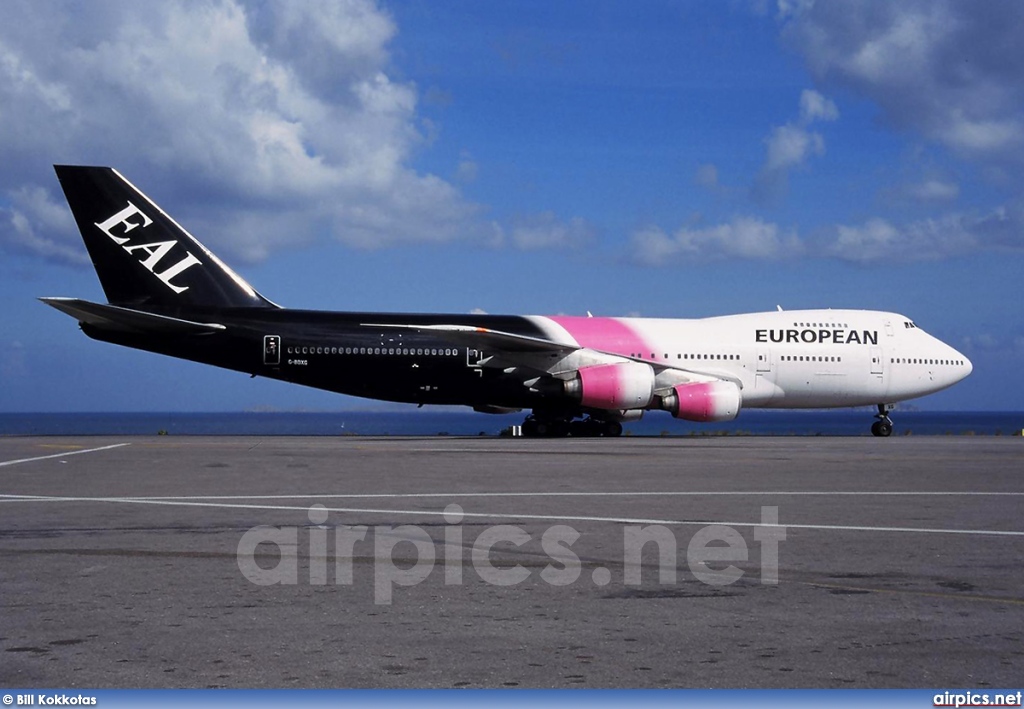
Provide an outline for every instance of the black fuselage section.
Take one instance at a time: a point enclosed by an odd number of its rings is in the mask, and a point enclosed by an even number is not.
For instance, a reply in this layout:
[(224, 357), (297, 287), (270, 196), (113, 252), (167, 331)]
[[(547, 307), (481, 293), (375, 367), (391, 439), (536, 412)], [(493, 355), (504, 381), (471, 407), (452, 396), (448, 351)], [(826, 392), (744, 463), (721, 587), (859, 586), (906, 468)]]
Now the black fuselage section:
[(378, 313), (344, 313), (282, 309), (189, 309), (172, 315), (198, 322), (215, 322), (226, 328), (216, 333), (185, 336), (145, 332), (113, 331), (83, 324), (82, 330), (94, 339), (247, 373), (354, 396), (419, 404), (453, 404), (483, 407), (531, 408), (542, 402), (545, 396), (524, 386), (522, 376), (511, 376), (500, 368), (479, 366), (489, 353), (470, 347), (460, 347), (427, 331), (408, 327), (445, 324), (481, 327), (533, 337), (544, 336), (529, 319), (515, 316)]

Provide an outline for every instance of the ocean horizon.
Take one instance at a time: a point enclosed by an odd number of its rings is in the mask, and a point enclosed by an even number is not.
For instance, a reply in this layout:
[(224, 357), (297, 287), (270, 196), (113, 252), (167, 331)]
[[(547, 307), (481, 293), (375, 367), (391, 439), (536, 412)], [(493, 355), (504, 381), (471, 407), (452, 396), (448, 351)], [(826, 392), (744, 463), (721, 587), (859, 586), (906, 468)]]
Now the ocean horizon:
[[(513, 425), (520, 424), (526, 414), (490, 415), (471, 412), (431, 411), (348, 411), (328, 412), (138, 412), (0, 413), (0, 436), (114, 435), (261, 436), (494, 436)], [(851, 410), (797, 411), (757, 410), (745, 411), (733, 422), (704, 424), (677, 420), (661, 412), (651, 412), (639, 421), (624, 424), (624, 436), (816, 436), (869, 436), (874, 411), (866, 409)], [(1024, 411), (935, 412), (898, 410), (892, 413), (896, 435), (1020, 435), (1024, 425)]]

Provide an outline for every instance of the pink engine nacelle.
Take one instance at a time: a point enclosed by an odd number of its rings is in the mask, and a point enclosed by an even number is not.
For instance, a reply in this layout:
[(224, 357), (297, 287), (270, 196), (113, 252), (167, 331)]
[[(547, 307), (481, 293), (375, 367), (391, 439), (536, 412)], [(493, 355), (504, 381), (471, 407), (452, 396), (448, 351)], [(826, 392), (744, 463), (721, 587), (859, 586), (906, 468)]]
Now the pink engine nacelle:
[(609, 410), (629, 410), (646, 408), (651, 402), (653, 398), (655, 376), (652, 366), (637, 362), (625, 362), (613, 364), (589, 366), (579, 370), (575, 378), (565, 383), (565, 392), (580, 402), (584, 407)]
[(741, 390), (736, 384), (726, 381), (688, 383), (675, 386), (670, 393), (662, 397), (661, 406), (670, 412), (676, 418), (693, 421), (702, 422), (730, 421), (736, 418), (740, 411), (742, 398)]

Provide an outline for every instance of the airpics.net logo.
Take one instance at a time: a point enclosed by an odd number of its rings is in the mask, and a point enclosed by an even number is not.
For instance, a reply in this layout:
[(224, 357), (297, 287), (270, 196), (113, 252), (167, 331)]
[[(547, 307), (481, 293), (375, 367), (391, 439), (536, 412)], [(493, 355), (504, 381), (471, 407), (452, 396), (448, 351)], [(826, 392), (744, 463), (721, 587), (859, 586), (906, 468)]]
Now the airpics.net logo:
[[(328, 525), (329, 511), (318, 503), (308, 509), (309, 527), (255, 526), (244, 533), (237, 546), (237, 566), (245, 578), (255, 585), (354, 585), (357, 575), (353, 568), (359, 561), (360, 577), (372, 574), (374, 604), (391, 605), (398, 587), (408, 588), (426, 582), (440, 565), (445, 586), (462, 586), (470, 573), (487, 585), (509, 587), (524, 583), (535, 576), (543, 583), (559, 587), (588, 582), (602, 588), (618, 580), (624, 587), (638, 587), (653, 579), (663, 587), (678, 584), (682, 559), (694, 580), (717, 588), (735, 583), (749, 572), (735, 565), (748, 562), (752, 552), (744, 536), (731, 525), (708, 524), (691, 533), (657, 524), (622, 524), (620, 556), (615, 562), (582, 560), (573, 547), (583, 535), (570, 525), (557, 524), (532, 534), (519, 525), (499, 524), (485, 527), (472, 539), (467, 539), (462, 506), (453, 503), (444, 508), (441, 534), (416, 525)], [(786, 539), (786, 528), (779, 523), (778, 506), (761, 506), (760, 524), (753, 525), (753, 541), (759, 548), (759, 581), (772, 586), (779, 582), (779, 544)], [(307, 561), (307, 566), (300, 575), (300, 561)], [(372, 565), (372, 573), (362, 570)]]

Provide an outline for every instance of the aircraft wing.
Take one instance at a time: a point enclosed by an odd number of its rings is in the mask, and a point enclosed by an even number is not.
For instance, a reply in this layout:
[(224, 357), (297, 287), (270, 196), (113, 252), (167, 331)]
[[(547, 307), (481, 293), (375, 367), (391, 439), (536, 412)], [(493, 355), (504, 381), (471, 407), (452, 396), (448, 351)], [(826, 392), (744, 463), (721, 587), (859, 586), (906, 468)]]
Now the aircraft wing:
[[(699, 371), (635, 357), (562, 343), (543, 338), (522, 335), (476, 326), (449, 324), (425, 325), (364, 323), (363, 327), (371, 327), (433, 332), (440, 338), (457, 345), (473, 347), (491, 353), (486, 366), (499, 367), (522, 367), (555, 375), (562, 375), (586, 366), (630, 360), (651, 365), (658, 376), (658, 389), (664, 389), (682, 383), (722, 380), (734, 382), (742, 388), (742, 381), (725, 371)], [(557, 360), (558, 366), (551, 367)]]
[(118, 306), (99, 304), (80, 299), (53, 297), (42, 297), (41, 301), (68, 315), (83, 323), (107, 330), (169, 334), (211, 334), (227, 329), (224, 325), (213, 323), (202, 323), (160, 315)]
[(547, 339), (515, 334), (487, 328), (473, 326), (444, 324), (431, 325), (380, 324), (368, 323), (363, 327), (374, 327), (434, 332), (439, 337), (455, 344), (472, 346), (480, 349), (500, 351), (504, 353), (555, 354), (567, 355), (580, 350), (578, 346), (558, 343)]

